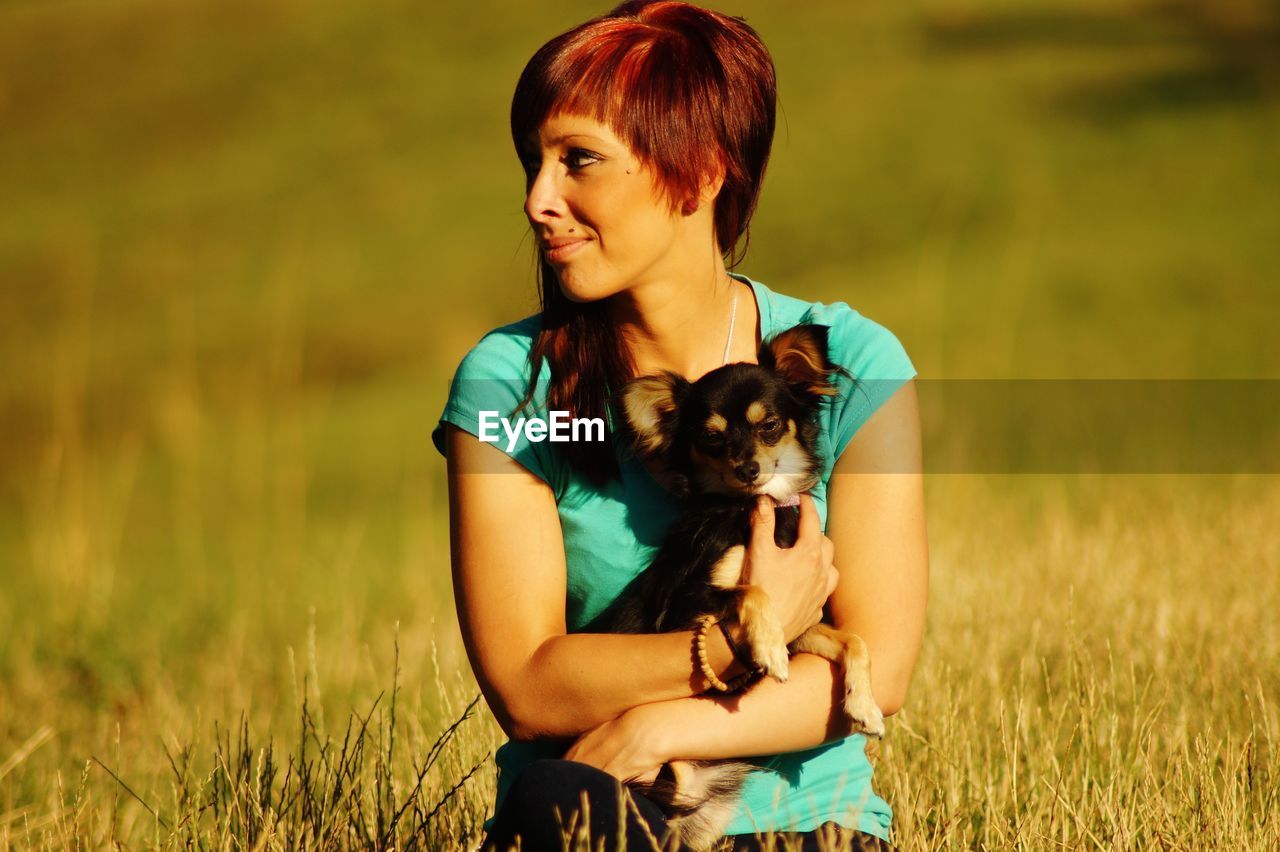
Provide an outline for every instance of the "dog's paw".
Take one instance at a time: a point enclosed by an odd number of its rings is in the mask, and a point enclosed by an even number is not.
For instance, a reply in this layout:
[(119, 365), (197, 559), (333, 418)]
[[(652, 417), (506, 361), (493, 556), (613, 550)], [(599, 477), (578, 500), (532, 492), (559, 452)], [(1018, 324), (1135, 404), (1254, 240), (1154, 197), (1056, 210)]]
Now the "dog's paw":
[(777, 619), (764, 592), (755, 587), (747, 587), (748, 591), (742, 599), (738, 616), (745, 629), (746, 640), (752, 660), (765, 674), (785, 683), (789, 676), (789, 653), (782, 625)]
[(753, 660), (760, 666), (764, 674), (774, 678), (781, 682), (787, 682), (789, 675), (789, 657), (786, 645), (782, 643), (761, 643), (761, 646), (753, 646), (752, 651)]
[(879, 738), (884, 736), (885, 726), (883, 714), (868, 689), (859, 689), (847, 683), (844, 704), (846, 714), (864, 733)]

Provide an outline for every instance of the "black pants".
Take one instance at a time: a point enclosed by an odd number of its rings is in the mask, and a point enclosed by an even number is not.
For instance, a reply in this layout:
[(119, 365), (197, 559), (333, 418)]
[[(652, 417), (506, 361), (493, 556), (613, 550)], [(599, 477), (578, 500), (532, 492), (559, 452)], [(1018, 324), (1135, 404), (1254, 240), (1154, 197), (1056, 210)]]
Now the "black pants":
[[(620, 823), (618, 805), (622, 786), (612, 775), (585, 764), (569, 760), (539, 759), (524, 769), (513, 783), (483, 845), (484, 852), (509, 852), (520, 836), (522, 852), (556, 852), (574, 847), (563, 838), (576, 836), (582, 826), (582, 797), (587, 798), (589, 815), (587, 828), (593, 845), (607, 837), (605, 850), (616, 850)], [(853, 852), (892, 852), (893, 847), (878, 837), (828, 822), (816, 831), (778, 833), (773, 844), (757, 840), (755, 835), (734, 835), (724, 848), (735, 852), (792, 851), (819, 852), (818, 835), (824, 830), (839, 838), (850, 840)], [(656, 804), (639, 793), (630, 793), (637, 810), (626, 807), (625, 839), (628, 852), (647, 852), (654, 848), (650, 836), (658, 842), (658, 848), (667, 852), (665, 816)]]

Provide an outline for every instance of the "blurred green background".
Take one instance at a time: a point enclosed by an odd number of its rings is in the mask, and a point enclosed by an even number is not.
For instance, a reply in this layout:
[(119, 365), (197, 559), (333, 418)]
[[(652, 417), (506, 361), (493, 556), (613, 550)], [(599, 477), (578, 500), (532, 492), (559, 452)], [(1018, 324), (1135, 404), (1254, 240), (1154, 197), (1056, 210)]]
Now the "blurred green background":
[[(423, 715), (445, 712), (432, 677), (462, 678), (467, 666), (452, 622), (442, 464), (428, 442), (454, 366), (485, 330), (534, 311), (533, 247), (521, 208), (523, 181), (505, 125), (515, 79), (538, 45), (609, 6), (592, 3), (223, 0), (3, 1), (0, 19), (0, 763), (43, 722), (58, 735), (5, 779), (0, 809), (46, 795), (51, 775), (120, 737), (144, 766), (159, 725), (203, 729), (212, 718), (289, 716), (308, 656), (322, 699), (349, 703), (388, 683), (397, 621), (406, 682), (419, 682)], [(1263, 0), (958, 0), (790, 4), (747, 1), (713, 7), (745, 17), (761, 33), (777, 64), (781, 106), (774, 150), (743, 273), (796, 297), (846, 301), (900, 336), (923, 378), (1280, 378), (1280, 4)]]

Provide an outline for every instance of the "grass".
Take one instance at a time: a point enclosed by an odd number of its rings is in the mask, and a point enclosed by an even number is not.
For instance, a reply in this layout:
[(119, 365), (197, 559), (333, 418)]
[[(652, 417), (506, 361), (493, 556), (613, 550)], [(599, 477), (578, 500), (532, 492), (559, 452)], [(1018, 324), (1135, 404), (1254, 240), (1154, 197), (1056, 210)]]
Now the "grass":
[[(471, 677), (452, 608), (442, 464), (427, 440), (456, 361), (485, 329), (532, 311), (531, 263), (504, 114), (519, 67), (544, 39), (604, 7), (578, 3), (547, 9), (509, 2), (432, 9), (399, 0), (365, 3), (57, 2), (0, 4), (0, 757), (0, 848), (447, 846), (474, 840), (494, 794), (491, 753), (503, 740)], [(778, 65), (783, 113), (745, 273), (785, 293), (847, 302), (897, 332), (924, 378), (1273, 378), (1280, 373), (1275, 135), (1280, 127), (1275, 11), (1265, 2), (1083, 3), (935, 0), (903, 4), (811, 4), (803, 16), (769, 3), (723, 5), (760, 29)], [(928, 477), (933, 582), (926, 644), (909, 702), (876, 755), (878, 788), (895, 808), (896, 841), (904, 848), (1276, 848), (1280, 674), (1276, 477), (1267, 475), (997, 474), (977, 472)], [(949, 424), (925, 412), (935, 459), (948, 446)]]
[[(1280, 725), (1280, 631), (1273, 617), (1280, 596), (1280, 545), (1273, 534), (1280, 502), (1274, 477), (932, 476), (928, 481), (934, 582), (926, 644), (910, 701), (875, 754), (878, 790), (894, 805), (897, 842), (905, 849), (998, 848), (1273, 848), (1280, 835), (1276, 740)], [(487, 758), (502, 738), (490, 716), (462, 712), (475, 688), (464, 666), (440, 662), (457, 641), (455, 626), (400, 628), (404, 667), (399, 694), (380, 688), (397, 669), (374, 649), (340, 647), (358, 628), (323, 629), (320, 616), (304, 638), (306, 663), (289, 648), (279, 660), (244, 658), (243, 633), (263, 630), (237, 624), (193, 662), (179, 685), (142, 654), (147, 671), (99, 686), (112, 700), (99, 708), (59, 691), (69, 660), (49, 670), (9, 674), (7, 695), (30, 709), (6, 703), (7, 723), (25, 720), (32, 741), (7, 763), (2, 839), (21, 846), (99, 848), (113, 839), (167, 848), (193, 843), (215, 848), (298, 848), (309, 841), (363, 849), (388, 836), (387, 815), (406, 808), (400, 847), (462, 845), (488, 813), (493, 781)], [(244, 602), (263, 620), (289, 617), (277, 602)], [(283, 667), (286, 684), (257, 686), (254, 679)], [(417, 788), (416, 775), (430, 763), (427, 782)], [(37, 654), (19, 645), (19, 659)]]
[[(935, 484), (933, 505), (951, 509), (930, 519), (935, 574), (927, 651), (907, 708), (895, 722), (878, 764), (880, 781), (897, 807), (899, 832), (915, 848), (1269, 848), (1280, 834), (1275, 815), (1280, 783), (1275, 771), (1280, 637), (1267, 614), (1280, 597), (1274, 569), (1280, 553), (1268, 531), (1276, 519), (1274, 478), (1123, 477), (1037, 478), (1014, 483), (1014, 478), (986, 481), (958, 478)], [(1035, 510), (1012, 510), (1021, 491), (1034, 491)]]

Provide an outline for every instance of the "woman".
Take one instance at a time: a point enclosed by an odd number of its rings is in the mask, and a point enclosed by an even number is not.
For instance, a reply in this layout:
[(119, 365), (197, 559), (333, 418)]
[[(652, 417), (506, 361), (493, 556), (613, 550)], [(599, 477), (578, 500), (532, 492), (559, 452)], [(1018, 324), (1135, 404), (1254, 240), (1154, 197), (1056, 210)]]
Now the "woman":
[[(486, 335), (460, 365), (434, 440), (448, 459), (454, 586), (466, 648), (485, 698), (510, 740), (498, 751), (498, 795), (486, 845), (505, 850), (519, 834), (525, 849), (560, 848), (560, 837), (577, 826), (650, 849), (646, 833), (661, 841), (666, 827), (656, 806), (641, 796), (622, 800), (620, 781), (653, 779), (668, 760), (755, 757), (762, 770), (751, 774), (727, 832), (735, 849), (754, 849), (756, 832), (791, 831), (813, 849), (819, 831), (840, 827), (856, 848), (887, 842), (891, 809), (872, 789), (864, 736), (852, 734), (840, 708), (841, 672), (818, 656), (796, 654), (787, 683), (766, 679), (739, 696), (714, 691), (691, 653), (693, 631), (637, 636), (580, 632), (648, 563), (679, 506), (613, 438), (553, 443), (512, 425), (556, 411), (610, 425), (609, 393), (632, 377), (667, 369), (692, 380), (726, 362), (755, 362), (761, 340), (802, 321), (830, 327), (831, 357), (854, 377), (822, 413), (823, 481), (802, 501), (801, 514), (826, 524), (806, 523), (794, 549), (773, 546), (771, 508), (756, 513), (745, 578), (767, 592), (791, 639), (823, 616), (864, 638), (870, 650), (875, 700), (887, 716), (901, 707), (920, 644), (926, 593), (927, 562), (914, 369), (894, 335), (846, 306), (802, 302), (733, 273), (767, 163), (774, 129), (775, 81), (771, 58), (754, 31), (741, 20), (678, 2), (631, 2), (552, 39), (535, 54), (521, 76), (512, 105), (512, 136), (526, 172), (525, 210), (539, 245), (542, 312)], [(728, 642), (741, 636), (706, 633), (708, 663), (722, 682), (741, 672)]]

